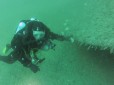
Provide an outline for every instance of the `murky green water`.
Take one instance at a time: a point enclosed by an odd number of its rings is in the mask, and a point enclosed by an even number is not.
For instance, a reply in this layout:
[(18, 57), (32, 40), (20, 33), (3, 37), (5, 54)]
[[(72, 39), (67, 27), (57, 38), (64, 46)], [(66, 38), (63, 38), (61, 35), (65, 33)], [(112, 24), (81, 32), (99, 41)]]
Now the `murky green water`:
[[(18, 62), (15, 63), (11, 65), (5, 64), (7, 63), (0, 62), (0, 85), (113, 85), (114, 81), (114, 60), (113, 55), (109, 55), (109, 54), (103, 51), (97, 50), (98, 51), (91, 50), (93, 49), (88, 50), (83, 46), (79, 47), (76, 43), (62, 42), (54, 41), (57, 45), (55, 51), (51, 50), (46, 52), (42, 51), (39, 54), (40, 57), (44, 57), (47, 59), (41, 64), (40, 65), (41, 71), (36, 73), (37, 74), (32, 73), (29, 69), (24, 67)], [(85, 35), (88, 35), (91, 31), (95, 29), (97, 27), (93, 27), (93, 23), (100, 18), (103, 13), (107, 13), (106, 10), (111, 10), (110, 12), (113, 13), (112, 5), (114, 4), (110, 3), (114, 1), (110, 0), (93, 0), (95, 1), (89, 0), (44, 0), (8, 0), (1, 0), (0, 3), (0, 44), (1, 44), (0, 48), (0, 52), (2, 55), (2, 50), (5, 46), (6, 44), (10, 42), (15, 32), (17, 26), (20, 20), (24, 19), (28, 19), (32, 17), (36, 17), (37, 18), (43, 22), (53, 31), (59, 34), (63, 33), (63, 32), (68, 35), (69, 34), (73, 34), (76, 40), (85, 42), (91, 44), (91, 42), (87, 41), (90, 38)], [(84, 28), (88, 30), (88, 32), (83, 31)], [(93, 31), (91, 36), (95, 35)], [(92, 40), (96, 42), (97, 40), (92, 39)], [(108, 14), (110, 17), (110, 13)], [(94, 26), (96, 26), (95, 23)], [(111, 9), (110, 7), (111, 4)], [(92, 21), (92, 26), (91, 24)]]

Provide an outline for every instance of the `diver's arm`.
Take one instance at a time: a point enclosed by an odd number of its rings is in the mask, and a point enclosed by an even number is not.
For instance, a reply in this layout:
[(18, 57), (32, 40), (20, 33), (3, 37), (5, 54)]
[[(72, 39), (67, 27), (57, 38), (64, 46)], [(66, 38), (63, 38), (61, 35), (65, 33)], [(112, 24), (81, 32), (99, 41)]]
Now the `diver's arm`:
[(53, 40), (59, 40), (62, 41), (70, 39), (69, 38), (62, 35), (57, 34), (50, 31), (50, 30), (46, 25), (41, 22), (39, 22), (41, 26), (45, 31), (46, 37)]
[(70, 37), (71, 36), (65, 36), (61, 35), (51, 32), (49, 33), (50, 37), (49, 35), (50, 39), (54, 40), (65, 41), (69, 41)]
[(69, 41), (71, 36), (66, 36), (60, 35), (50, 31), (50, 30), (44, 23), (40, 22), (39, 21), (41, 28), (43, 28), (44, 29), (46, 33), (45, 33), (47, 38), (54, 40), (65, 41), (63, 40)]
[(11, 48), (15, 50), (18, 50), (22, 48), (23, 46), (22, 39), (22, 35), (18, 34), (15, 34), (11, 42)]

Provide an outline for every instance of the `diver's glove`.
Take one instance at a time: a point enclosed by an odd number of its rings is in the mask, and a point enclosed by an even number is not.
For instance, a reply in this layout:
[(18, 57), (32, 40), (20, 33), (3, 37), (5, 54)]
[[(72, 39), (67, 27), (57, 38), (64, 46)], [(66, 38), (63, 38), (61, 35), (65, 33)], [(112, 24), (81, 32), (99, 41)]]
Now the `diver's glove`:
[(65, 36), (65, 40), (67, 41), (71, 41), (69, 42), (74, 43), (74, 39), (72, 35), (68, 36)]

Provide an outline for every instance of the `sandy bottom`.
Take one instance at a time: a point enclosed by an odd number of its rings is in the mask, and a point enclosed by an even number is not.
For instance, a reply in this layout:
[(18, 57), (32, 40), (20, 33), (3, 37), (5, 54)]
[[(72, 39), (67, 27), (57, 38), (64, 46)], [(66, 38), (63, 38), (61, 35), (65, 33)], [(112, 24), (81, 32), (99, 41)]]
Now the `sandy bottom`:
[(56, 49), (55, 51), (51, 50), (47, 51), (41, 51), (39, 54), (40, 57), (45, 57), (46, 59), (44, 62), (39, 65), (41, 70), (42, 71), (40, 71), (36, 73), (32, 73), (29, 69), (24, 67), (18, 62), (15, 63), (11, 65), (5, 64), (7, 63), (0, 62), (0, 69), (1, 67), (0, 74), (0, 85), (113, 85), (114, 81), (113, 82), (114, 76), (114, 60), (113, 55), (109, 55), (108, 52), (102, 51), (96, 50), (98, 51), (91, 50), (93, 49), (88, 50), (84, 47), (79, 47), (76, 43), (72, 44), (68, 42), (62, 42), (62, 43), (57, 41), (56, 43), (57, 43)]

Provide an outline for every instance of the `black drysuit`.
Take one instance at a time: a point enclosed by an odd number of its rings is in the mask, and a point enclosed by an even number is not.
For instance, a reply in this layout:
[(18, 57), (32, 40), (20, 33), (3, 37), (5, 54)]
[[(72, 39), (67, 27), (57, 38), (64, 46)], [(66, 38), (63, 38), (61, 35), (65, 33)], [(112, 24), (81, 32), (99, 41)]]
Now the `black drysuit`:
[[(42, 45), (45, 45), (49, 40), (52, 43), (51, 41), (55, 39), (57, 40), (64, 41), (62, 40), (67, 40), (69, 39), (61, 35), (56, 34), (50, 31), (50, 29), (41, 22), (39, 21), (33, 20), (35, 21), (27, 20), (22, 20), (21, 22), (27, 23), (26, 24), (26, 26), (22, 29), (17, 32), (14, 36), (11, 42), (11, 48), (14, 50), (7, 56), (0, 56), (0, 60), (5, 62), (11, 64), (18, 60), (19, 61), (25, 66), (30, 68), (33, 72), (37, 72), (39, 70), (38, 66), (33, 65), (31, 62), (31, 58), (30, 51), (35, 48), (34, 52), (36, 52), (44, 46)], [(44, 38), (40, 40), (36, 40), (33, 35), (33, 30), (35, 31), (39, 30), (45, 32), (45, 34)]]

